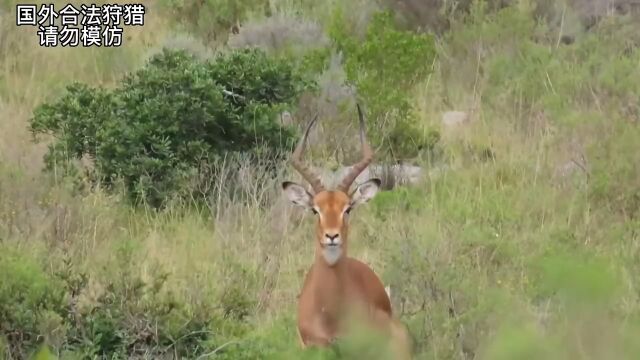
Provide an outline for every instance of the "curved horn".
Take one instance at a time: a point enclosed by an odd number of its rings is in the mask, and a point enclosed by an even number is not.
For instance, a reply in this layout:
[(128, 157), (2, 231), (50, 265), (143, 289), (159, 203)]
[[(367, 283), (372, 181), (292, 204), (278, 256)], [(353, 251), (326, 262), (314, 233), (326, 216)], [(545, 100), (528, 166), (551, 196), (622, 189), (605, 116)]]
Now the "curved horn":
[(306, 181), (310, 183), (315, 193), (323, 191), (324, 187), (319, 176), (315, 173), (308, 167), (302, 162), (302, 155), (304, 150), (306, 146), (306, 141), (310, 131), (319, 116), (316, 114), (313, 119), (309, 122), (301, 140), (300, 140), (293, 153), (291, 159), (292, 166), (301, 174)]
[(359, 104), (356, 104), (358, 112), (360, 129), (360, 139), (362, 146), (362, 159), (357, 163), (352, 166), (351, 170), (347, 173), (338, 187), (338, 189), (346, 193), (347, 193), (350, 187), (353, 182), (362, 171), (372, 162), (373, 158), (373, 152), (366, 140), (365, 131), (365, 123), (363, 114)]

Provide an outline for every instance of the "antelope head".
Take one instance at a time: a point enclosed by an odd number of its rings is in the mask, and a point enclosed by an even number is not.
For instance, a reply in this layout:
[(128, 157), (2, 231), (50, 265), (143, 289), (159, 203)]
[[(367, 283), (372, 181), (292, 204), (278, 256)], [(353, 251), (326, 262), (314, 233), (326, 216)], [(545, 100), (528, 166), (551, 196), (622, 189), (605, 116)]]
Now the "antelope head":
[(348, 226), (349, 214), (355, 207), (368, 201), (374, 197), (380, 188), (381, 180), (376, 178), (370, 179), (358, 185), (350, 192), (350, 187), (359, 174), (373, 161), (373, 152), (366, 140), (364, 118), (359, 105), (357, 105), (360, 129), (360, 140), (362, 148), (362, 159), (351, 167), (350, 171), (344, 176), (336, 190), (326, 190), (318, 174), (302, 163), (302, 155), (306, 145), (306, 141), (310, 131), (317, 119), (317, 115), (310, 121), (291, 158), (292, 165), (312, 187), (313, 194), (309, 192), (300, 184), (288, 181), (282, 183), (283, 190), (288, 199), (294, 204), (309, 210), (317, 216), (316, 231), (316, 253), (321, 254), (328, 265), (333, 266), (346, 254), (348, 233)]

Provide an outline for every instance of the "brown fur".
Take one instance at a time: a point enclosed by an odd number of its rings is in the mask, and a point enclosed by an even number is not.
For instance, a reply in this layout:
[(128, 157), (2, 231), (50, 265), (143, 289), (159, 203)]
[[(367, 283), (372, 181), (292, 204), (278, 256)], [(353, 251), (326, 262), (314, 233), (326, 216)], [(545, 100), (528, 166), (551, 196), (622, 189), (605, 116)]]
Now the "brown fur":
[[(351, 201), (347, 194), (337, 191), (322, 191), (313, 198), (313, 205), (319, 212), (316, 228), (315, 245), (315, 260), (305, 278), (298, 304), (298, 333), (303, 346), (327, 346), (345, 330), (343, 320), (356, 313), (365, 314), (365, 320), (374, 326), (386, 332), (394, 338), (397, 344), (396, 351), (400, 358), (409, 358), (407, 335), (402, 324), (393, 318), (391, 303), (383, 284), (373, 270), (361, 261), (348, 257), (348, 214), (343, 215), (344, 209), (348, 207)], [(342, 241), (342, 255), (335, 264), (329, 265), (324, 259), (322, 254), (323, 246), (321, 241), (326, 233), (338, 233)]]
[(382, 331), (393, 339), (394, 353), (398, 359), (411, 359), (407, 332), (400, 322), (393, 318), (389, 296), (378, 276), (365, 264), (348, 256), (348, 248), (349, 212), (351, 208), (370, 200), (380, 190), (381, 180), (374, 178), (358, 185), (352, 193), (348, 195), (349, 189), (356, 178), (373, 161), (373, 151), (366, 141), (364, 116), (360, 105), (356, 103), (358, 112), (362, 150), (362, 157), (343, 178), (336, 191), (326, 191), (319, 176), (302, 162), (302, 156), (309, 133), (317, 119), (317, 115), (309, 122), (302, 137), (292, 155), (292, 165), (312, 187), (315, 194), (314, 197), (301, 185), (288, 181), (282, 183), (283, 190), (293, 204), (315, 211), (317, 218), (315, 237), (315, 260), (305, 278), (301, 294), (298, 298), (298, 335), (303, 347), (312, 346), (327, 346), (343, 333), (348, 331), (347, 323), (353, 320), (365, 320), (365, 324)]

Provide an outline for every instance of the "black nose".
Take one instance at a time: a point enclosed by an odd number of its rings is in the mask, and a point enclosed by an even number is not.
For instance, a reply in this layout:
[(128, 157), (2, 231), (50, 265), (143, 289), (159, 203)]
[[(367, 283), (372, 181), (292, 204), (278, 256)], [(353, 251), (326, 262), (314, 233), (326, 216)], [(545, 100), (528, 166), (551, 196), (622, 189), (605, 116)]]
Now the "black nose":
[(329, 233), (325, 234), (325, 237), (332, 241), (336, 239), (339, 235), (338, 233), (334, 234), (327, 234)]

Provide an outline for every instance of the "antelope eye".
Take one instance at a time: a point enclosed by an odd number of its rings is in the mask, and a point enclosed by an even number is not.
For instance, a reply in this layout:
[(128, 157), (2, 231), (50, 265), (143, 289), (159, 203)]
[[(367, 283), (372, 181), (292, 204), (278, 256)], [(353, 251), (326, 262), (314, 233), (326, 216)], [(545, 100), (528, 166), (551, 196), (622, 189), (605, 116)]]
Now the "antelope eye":
[(349, 214), (351, 212), (352, 208), (353, 207), (348, 207), (344, 212), (346, 213), (344, 214)]
[(316, 216), (318, 213), (318, 212), (315, 208), (311, 208), (311, 210)]

